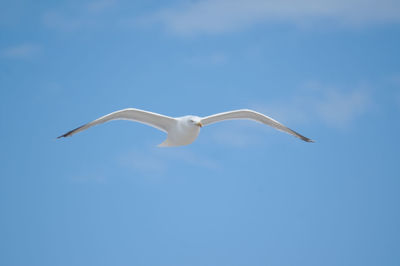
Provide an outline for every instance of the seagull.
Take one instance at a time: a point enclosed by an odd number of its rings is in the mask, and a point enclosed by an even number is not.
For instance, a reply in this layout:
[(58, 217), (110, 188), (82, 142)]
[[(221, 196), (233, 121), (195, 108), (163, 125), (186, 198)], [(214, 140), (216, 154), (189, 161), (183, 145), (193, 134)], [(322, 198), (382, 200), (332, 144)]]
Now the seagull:
[(198, 136), (201, 127), (227, 120), (241, 119), (242, 120), (251, 120), (268, 125), (276, 129), (292, 135), (306, 142), (314, 142), (314, 141), (292, 130), (275, 120), (267, 116), (252, 110), (246, 109), (235, 110), (216, 114), (204, 117), (189, 115), (181, 117), (171, 117), (143, 110), (132, 108), (125, 109), (113, 112), (70, 131), (58, 137), (59, 138), (68, 137), (85, 130), (93, 126), (101, 124), (113, 120), (128, 120), (142, 123), (163, 131), (168, 134), (165, 141), (158, 145), (160, 147), (166, 147), (181, 146), (191, 144)]

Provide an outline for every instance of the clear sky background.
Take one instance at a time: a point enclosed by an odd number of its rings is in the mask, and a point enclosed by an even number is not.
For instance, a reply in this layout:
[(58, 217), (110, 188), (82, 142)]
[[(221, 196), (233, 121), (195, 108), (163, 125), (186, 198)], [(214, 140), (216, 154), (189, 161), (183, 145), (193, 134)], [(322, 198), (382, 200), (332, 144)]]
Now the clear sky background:
[[(399, 164), (400, 100), (400, 1), (269, 0), (137, 1), (120, 0), (76, 1), (13, 1), (0, 2), (0, 100), (1, 104), (0, 157), (0, 266), (145, 265), (185, 266), (340, 265), (400, 265), (400, 168)], [(195, 115), (203, 116), (239, 108), (251, 108), (269, 115), (308, 137), (315, 139), (317, 143), (305, 143), (291, 136), (250, 121), (231, 121), (204, 127), (193, 145), (166, 149), (155, 147), (165, 139), (164, 133), (144, 125), (123, 121), (110, 122), (66, 139), (55, 140), (57, 136), (100, 116), (127, 107), (139, 108), (172, 116)]]

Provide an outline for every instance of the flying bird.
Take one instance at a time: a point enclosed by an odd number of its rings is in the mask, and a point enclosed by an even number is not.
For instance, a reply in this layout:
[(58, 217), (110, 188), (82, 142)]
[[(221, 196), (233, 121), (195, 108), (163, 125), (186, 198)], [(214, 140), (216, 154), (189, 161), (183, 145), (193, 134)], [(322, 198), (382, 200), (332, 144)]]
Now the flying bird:
[(314, 142), (314, 141), (292, 130), (275, 120), (267, 116), (252, 110), (247, 109), (235, 110), (216, 114), (205, 117), (200, 117), (191, 115), (180, 117), (171, 117), (143, 110), (131, 108), (127, 108), (106, 115), (95, 120), (70, 131), (57, 138), (68, 137), (85, 130), (93, 126), (113, 120), (128, 120), (143, 123), (158, 129), (167, 133), (167, 137), (165, 141), (158, 145), (160, 147), (167, 147), (187, 145), (192, 143), (198, 136), (201, 127), (226, 120), (241, 119), (251, 120), (265, 124), (294, 136), (306, 142)]

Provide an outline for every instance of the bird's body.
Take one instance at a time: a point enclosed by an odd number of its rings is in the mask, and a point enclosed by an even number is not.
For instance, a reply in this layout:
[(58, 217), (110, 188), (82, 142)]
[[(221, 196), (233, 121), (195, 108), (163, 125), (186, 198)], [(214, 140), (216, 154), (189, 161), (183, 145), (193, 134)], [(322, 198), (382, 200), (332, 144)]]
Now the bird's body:
[(213, 115), (205, 117), (200, 117), (191, 115), (175, 118), (134, 108), (128, 108), (108, 114), (82, 126), (70, 131), (65, 134), (58, 137), (58, 138), (71, 136), (92, 126), (114, 120), (129, 120), (143, 123), (156, 128), (165, 132), (168, 134), (167, 139), (158, 146), (163, 147), (179, 146), (191, 144), (198, 136), (201, 127), (214, 123), (226, 120), (239, 119), (244, 119), (253, 120), (273, 127), (279, 130), (290, 134), (307, 142), (313, 142), (313, 140), (309, 139), (290, 129), (273, 119), (260, 113), (246, 109), (237, 110)]
[(164, 142), (158, 145), (159, 147), (178, 146), (187, 145), (192, 143), (198, 136), (200, 132), (200, 125), (194, 125), (192, 121), (199, 121), (201, 118), (194, 116), (185, 116), (183, 117), (176, 118), (176, 125), (169, 130), (167, 138)]

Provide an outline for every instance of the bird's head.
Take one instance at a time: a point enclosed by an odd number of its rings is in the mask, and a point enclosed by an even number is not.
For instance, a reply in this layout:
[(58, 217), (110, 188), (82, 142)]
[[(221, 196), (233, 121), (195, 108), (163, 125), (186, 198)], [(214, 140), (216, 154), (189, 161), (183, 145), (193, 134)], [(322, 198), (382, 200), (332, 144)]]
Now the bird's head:
[(187, 116), (186, 119), (186, 121), (189, 125), (194, 126), (202, 127), (203, 126), (201, 122), (201, 118), (196, 116)]

